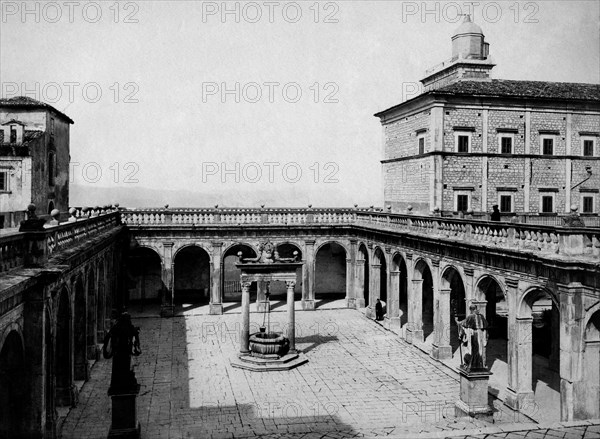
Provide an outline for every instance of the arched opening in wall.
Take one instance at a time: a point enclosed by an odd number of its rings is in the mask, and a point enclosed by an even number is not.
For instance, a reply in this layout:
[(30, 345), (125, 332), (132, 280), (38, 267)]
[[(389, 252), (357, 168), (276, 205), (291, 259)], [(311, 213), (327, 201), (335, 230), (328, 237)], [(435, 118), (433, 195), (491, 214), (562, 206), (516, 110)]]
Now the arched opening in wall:
[(95, 274), (93, 268), (88, 272), (87, 285), (87, 359), (93, 361), (97, 359), (96, 321), (97, 311), (96, 309), (97, 305), (97, 294)]
[(498, 282), (492, 277), (486, 276), (481, 279), (476, 286), (477, 299), (486, 301), (485, 316), (488, 326), (488, 342), (486, 348), (486, 365), (493, 374), (490, 378), (489, 386), (496, 391), (499, 397), (503, 399), (508, 381), (508, 325), (508, 305), (502, 289)]
[(174, 304), (184, 304), (199, 305), (208, 304), (210, 300), (210, 258), (207, 252), (203, 248), (196, 246), (187, 246), (177, 252), (174, 259)]
[(102, 344), (105, 333), (106, 305), (106, 278), (105, 273), (104, 262), (103, 260), (99, 263), (98, 270), (97, 305), (96, 309), (97, 313), (96, 315), (97, 329), (97, 341)]
[(56, 379), (56, 407), (71, 406), (72, 367), (73, 369), (72, 357), (71, 311), (68, 292), (63, 287), (58, 300), (58, 306), (55, 336), (55, 347), (54, 368)]
[[(241, 280), (241, 270), (237, 268), (235, 264), (239, 261), (238, 252), (242, 252), (242, 258), (257, 258), (256, 252), (251, 246), (239, 243), (229, 248), (224, 253), (221, 267), (222, 279), (222, 302), (241, 302), (242, 292), (240, 278)], [(256, 282), (252, 282), (250, 289), (250, 302), (255, 301), (257, 288)]]
[(87, 340), (87, 321), (86, 294), (81, 277), (78, 277), (75, 283), (74, 314), (74, 381), (86, 381), (88, 378)]
[(49, 201), (48, 206), (48, 212), (47, 212), (49, 216), (51, 213), (53, 209), (54, 211), (55, 206), (53, 201), (51, 201), (53, 200)]
[(315, 259), (315, 299), (328, 302), (335, 300), (344, 299), (346, 296), (346, 252), (343, 246), (334, 242), (330, 242), (320, 247), (317, 252)]
[(581, 381), (575, 383), (574, 395), (580, 396), (574, 399), (574, 419), (596, 419), (600, 418), (600, 311), (596, 311), (592, 316), (585, 328), (582, 364), (583, 375)]
[[(370, 267), (368, 253), (366, 246), (364, 244), (360, 244), (358, 251), (357, 260), (359, 261), (358, 270), (362, 270), (357, 274), (357, 279), (359, 283), (359, 289), (362, 293), (362, 297), (358, 298), (362, 298), (364, 302), (364, 307), (368, 307), (370, 303)], [(363, 305), (362, 303), (359, 305)]]
[[(297, 261), (302, 261), (303, 254), (299, 247), (290, 243), (283, 243), (276, 246), (280, 258), (293, 258), (294, 252), (298, 252)], [(271, 295), (278, 300), (286, 301), (287, 291), (285, 282), (274, 282), (270, 284), (270, 291)], [(296, 283), (294, 289), (295, 294), (301, 295), (302, 291), (302, 268), (298, 268), (296, 272)]]
[(433, 281), (431, 271), (428, 265), (423, 259), (417, 262), (415, 269), (415, 280), (422, 279), (422, 289), (421, 304), (423, 339), (424, 341), (433, 334), (434, 326), (434, 304)]
[(400, 254), (396, 254), (393, 260), (392, 270), (399, 271), (398, 278), (398, 286), (399, 301), (398, 301), (400, 324), (401, 327), (407, 323), (408, 319), (408, 306), (407, 283), (407, 267), (405, 262), (403, 258)]
[(373, 272), (374, 279), (374, 283), (373, 287), (375, 288), (373, 300), (378, 298), (385, 303), (384, 308), (384, 313), (387, 312), (387, 273), (387, 265), (385, 256), (382, 250), (378, 247), (374, 251), (373, 266), (373, 270), (378, 270)]
[(465, 296), (465, 288), (460, 273), (453, 267), (449, 267), (443, 272), (442, 279), (442, 288), (450, 288), (450, 326), (449, 331), (444, 328), (442, 329), (444, 332), (443, 337), (449, 336), (453, 356), (459, 349), (459, 341), (456, 334), (458, 333), (455, 319), (461, 321), (465, 319), (467, 314)]
[(26, 399), (28, 395), (27, 386), (28, 381), (25, 375), (24, 353), (21, 336), (16, 330), (12, 330), (5, 339), (0, 351), (0, 437), (7, 438), (21, 437), (24, 431), (25, 423), (25, 416), (24, 408), (28, 405)]
[(130, 250), (127, 256), (127, 277), (128, 301), (130, 304), (141, 305), (148, 303), (160, 303), (162, 296), (165, 292), (166, 288), (163, 283), (161, 274), (162, 270), (162, 266), (160, 257), (156, 251), (146, 247), (139, 247)]
[(559, 363), (560, 355), (559, 348), (560, 332), (560, 315), (558, 307), (550, 293), (542, 289), (535, 289), (528, 293), (523, 300), (520, 317), (532, 317), (530, 333), (519, 334), (519, 338), (526, 340), (531, 340), (531, 366), (532, 388), (539, 411), (543, 415), (545, 420), (554, 419), (560, 419), (560, 388)]

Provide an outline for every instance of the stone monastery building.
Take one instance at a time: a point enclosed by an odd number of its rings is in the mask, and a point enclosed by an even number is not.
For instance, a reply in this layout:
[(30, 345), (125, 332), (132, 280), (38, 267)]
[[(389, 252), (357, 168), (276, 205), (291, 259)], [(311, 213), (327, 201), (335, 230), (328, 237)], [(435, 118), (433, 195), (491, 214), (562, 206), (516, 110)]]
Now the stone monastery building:
[(600, 207), (599, 189), (600, 185), (600, 86), (593, 84), (565, 83), (492, 79), (490, 75), (494, 65), (482, 29), (467, 17), (452, 37), (452, 58), (427, 71), (422, 81), (424, 94), (376, 114), (383, 126), (385, 139), (383, 164), (385, 205), (392, 207), (393, 211), (405, 212), (409, 205), (417, 212), (425, 214), (439, 210), (446, 212), (490, 212), (495, 204), (505, 213), (553, 215), (570, 211), (571, 206), (577, 206), (581, 214), (599, 213)]

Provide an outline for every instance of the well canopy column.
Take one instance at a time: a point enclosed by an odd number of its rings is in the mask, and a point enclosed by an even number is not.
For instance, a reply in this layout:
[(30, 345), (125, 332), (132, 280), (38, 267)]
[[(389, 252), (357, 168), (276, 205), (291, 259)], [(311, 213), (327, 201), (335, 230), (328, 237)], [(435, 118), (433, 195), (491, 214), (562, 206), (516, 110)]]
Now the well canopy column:
[(210, 299), (209, 311), (211, 315), (219, 315), (223, 314), (222, 294), (221, 287), (221, 275), (222, 277), (221, 269), (222, 251), (223, 243), (216, 241), (212, 243), (212, 259)]

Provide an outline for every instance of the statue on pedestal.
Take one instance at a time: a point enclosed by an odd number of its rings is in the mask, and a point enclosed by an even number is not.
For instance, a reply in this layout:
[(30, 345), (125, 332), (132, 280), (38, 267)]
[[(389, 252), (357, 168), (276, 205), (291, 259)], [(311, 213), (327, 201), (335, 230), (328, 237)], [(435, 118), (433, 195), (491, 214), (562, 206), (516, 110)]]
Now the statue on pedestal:
[[(458, 334), (461, 345), (461, 367), (468, 372), (475, 371), (487, 371), (486, 360), (486, 353), (485, 353), (488, 337), (487, 329), (488, 324), (484, 316), (479, 313), (476, 305), (469, 305), (470, 314), (464, 320), (460, 321), (455, 317), (455, 319), (458, 329)], [(464, 355), (462, 350), (463, 346), (466, 348)]]
[(134, 373), (131, 369), (130, 361), (132, 355), (137, 356), (141, 354), (139, 335), (139, 327), (134, 327), (131, 321), (131, 316), (126, 312), (122, 312), (116, 323), (105, 336), (103, 348), (103, 355), (105, 359), (113, 358), (112, 367), (111, 383), (109, 390), (109, 394), (120, 394), (133, 392), (137, 392), (138, 384)]

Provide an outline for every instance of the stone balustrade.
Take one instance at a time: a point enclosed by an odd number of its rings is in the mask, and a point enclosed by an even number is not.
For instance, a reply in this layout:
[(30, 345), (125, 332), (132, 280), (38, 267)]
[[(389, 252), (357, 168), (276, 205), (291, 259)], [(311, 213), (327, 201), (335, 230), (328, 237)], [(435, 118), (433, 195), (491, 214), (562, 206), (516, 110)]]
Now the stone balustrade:
[(37, 252), (46, 258), (83, 240), (88, 239), (121, 224), (134, 228), (187, 226), (202, 227), (226, 227), (248, 225), (268, 226), (321, 225), (333, 226), (352, 225), (392, 232), (406, 233), (431, 238), (475, 244), (513, 251), (524, 251), (550, 255), (585, 256), (600, 259), (600, 227), (574, 227), (508, 222), (493, 222), (477, 219), (385, 213), (380, 209), (338, 208), (201, 208), (123, 209), (116, 206), (85, 208), (70, 208), (68, 221), (58, 222), (58, 214), (38, 232), (18, 232), (0, 235), (0, 273), (28, 264), (33, 238), (37, 243)]
[(194, 226), (261, 225), (291, 225), (314, 224), (351, 224), (355, 221), (357, 209), (313, 208), (261, 208), (257, 209), (247, 208), (217, 208), (207, 209), (201, 208), (199, 209), (142, 209), (122, 210), (121, 214), (123, 223), (132, 226), (171, 226), (175, 225)]
[(404, 232), (439, 239), (449, 239), (462, 242), (473, 243), (509, 250), (517, 250), (574, 256), (579, 255), (600, 258), (600, 228), (594, 227), (582, 227), (578, 228), (506, 222), (495, 222), (480, 220), (437, 217), (426, 217), (410, 215), (390, 214), (385, 214), (373, 212), (357, 212), (356, 217), (356, 223), (368, 227), (382, 228), (386, 230)]
[(7, 231), (4, 235), (0, 235), (0, 274), (22, 266), (42, 264), (55, 253), (68, 248), (84, 240), (89, 239), (111, 229), (121, 225), (119, 209), (115, 206), (101, 208), (71, 208), (69, 220), (62, 222), (58, 221), (58, 212), (53, 216), (53, 220), (47, 222), (41, 230), (19, 232), (15, 229), (12, 233)]
[(447, 239), (510, 250), (574, 256), (576, 255), (600, 257), (600, 227), (587, 227), (575, 228), (544, 224), (508, 222), (493, 222), (479, 219), (385, 213), (381, 209), (337, 208), (222, 208), (216, 207), (193, 209), (122, 209), (121, 214), (123, 223), (133, 227), (168, 227), (176, 225), (203, 227), (254, 225), (276, 226), (287, 225), (354, 225), (390, 231), (405, 232), (440, 239)]

